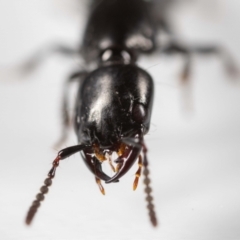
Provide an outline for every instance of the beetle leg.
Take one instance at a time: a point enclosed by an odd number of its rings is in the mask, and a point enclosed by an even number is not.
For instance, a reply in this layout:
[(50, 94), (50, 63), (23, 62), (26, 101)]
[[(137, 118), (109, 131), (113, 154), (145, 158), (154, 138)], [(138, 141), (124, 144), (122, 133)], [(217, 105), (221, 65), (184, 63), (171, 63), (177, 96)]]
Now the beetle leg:
[[(181, 54), (185, 56), (194, 54), (203, 55), (215, 55), (219, 56), (222, 60), (227, 73), (231, 76), (235, 77), (239, 75), (239, 70), (234, 61), (232, 57), (227, 50), (218, 46), (197, 46), (187, 47), (181, 44), (175, 42), (173, 43), (172, 43), (168, 46), (162, 49), (161, 50), (162, 53), (167, 54), (177, 54), (175, 53)], [(187, 65), (183, 71), (182, 78), (183, 79), (187, 77), (185, 76), (189, 76), (190, 68), (190, 63), (187, 63), (188, 67)]]
[(82, 82), (83, 78), (87, 75), (87, 72), (85, 71), (81, 71), (71, 74), (71, 75), (67, 80), (64, 85), (63, 92), (63, 96), (61, 109), (62, 121), (62, 129), (61, 134), (59, 139), (54, 145), (55, 148), (58, 148), (66, 141), (68, 133), (68, 130), (71, 124), (71, 118), (69, 112), (70, 107), (69, 106), (69, 95), (70, 85), (77, 80), (80, 82)]
[(190, 53), (186, 53), (185, 56), (183, 69), (180, 76), (180, 82), (182, 86), (182, 102), (184, 110), (190, 111), (193, 110), (193, 102), (192, 91), (191, 86), (192, 88), (191, 81), (190, 77), (191, 71), (192, 55)]
[(25, 74), (29, 74), (31, 73), (38, 67), (48, 58), (53, 55), (58, 54), (63, 56), (68, 57), (78, 56), (78, 50), (74, 48), (65, 45), (59, 44), (51, 44), (53, 45), (45, 46), (43, 47), (36, 52), (28, 59), (19, 66), (18, 66), (20, 73)]
[(143, 166), (142, 163), (142, 157), (143, 156), (139, 155), (138, 166), (139, 166), (137, 172), (135, 174), (135, 179), (133, 185), (133, 190), (137, 190), (136, 189), (138, 185), (138, 182), (141, 175), (141, 171)]
[(190, 77), (191, 71), (192, 55), (194, 52), (194, 50), (190, 48), (186, 47), (176, 43), (172, 43), (162, 51), (163, 53), (168, 54), (181, 54), (183, 57), (184, 63), (183, 68), (180, 74), (180, 82), (182, 86), (182, 99), (184, 111), (186, 109), (187, 111), (192, 110), (192, 105), (193, 99), (192, 101), (191, 81)]
[(162, 53), (170, 55), (173, 54), (180, 54), (183, 56), (184, 60), (184, 64), (183, 69), (180, 75), (180, 80), (183, 85), (188, 85), (190, 81), (191, 62), (193, 60), (191, 59), (192, 53), (196, 52), (194, 50), (194, 49), (189, 48), (177, 43), (171, 43), (170, 45), (161, 50), (162, 52)]
[(176, 42), (172, 42), (166, 47), (161, 50), (162, 53), (170, 55), (171, 54), (181, 54), (184, 58), (184, 65), (180, 78), (181, 83), (183, 86), (183, 105), (186, 110), (192, 110), (193, 106), (192, 102), (191, 85), (190, 77), (191, 71), (192, 56), (195, 55), (214, 55), (218, 56), (222, 60), (224, 67), (226, 71), (231, 77), (235, 77), (239, 76), (239, 68), (237, 67), (233, 58), (226, 49), (222, 48), (218, 46), (197, 46), (199, 45), (187, 47), (183, 45)]
[(210, 55), (210, 54), (219, 56), (222, 60), (226, 71), (231, 77), (235, 77), (239, 76), (239, 69), (236, 65), (234, 60), (230, 53), (224, 48), (222, 48), (218, 46), (198, 46), (193, 48), (193, 53), (199, 54)]
[(185, 54), (185, 60), (183, 69), (181, 74), (180, 77), (181, 82), (183, 85), (188, 83), (190, 78), (191, 62), (191, 56), (188, 52), (188, 54)]

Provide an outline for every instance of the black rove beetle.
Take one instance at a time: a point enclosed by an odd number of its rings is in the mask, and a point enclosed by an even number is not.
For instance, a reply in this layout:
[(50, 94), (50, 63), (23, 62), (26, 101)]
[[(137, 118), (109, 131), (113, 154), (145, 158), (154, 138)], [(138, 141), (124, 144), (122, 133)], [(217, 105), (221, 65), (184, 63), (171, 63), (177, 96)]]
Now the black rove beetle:
[[(205, 46), (187, 47), (175, 41), (164, 16), (164, 10), (171, 1), (160, 0), (156, 1), (132, 0), (93, 0), (90, 5), (89, 17), (80, 49), (75, 51), (63, 46), (53, 49), (65, 55), (80, 54), (87, 66), (95, 66), (87, 71), (80, 71), (71, 75), (67, 82), (63, 102), (63, 134), (60, 142), (64, 140), (70, 119), (67, 112), (68, 104), (68, 86), (74, 80), (79, 80), (79, 91), (76, 99), (74, 125), (75, 130), (78, 140), (78, 144), (61, 150), (53, 162), (53, 166), (27, 214), (26, 224), (30, 224), (53, 179), (60, 161), (80, 151), (85, 164), (94, 176), (102, 194), (106, 193), (101, 183), (101, 179), (107, 183), (119, 182), (120, 178), (124, 176), (137, 160), (139, 165), (132, 188), (136, 190), (143, 167), (143, 173), (148, 211), (152, 225), (157, 227), (157, 221), (151, 191), (148, 166), (147, 151), (144, 141), (144, 135), (148, 132), (150, 124), (154, 92), (153, 80), (147, 72), (136, 65), (140, 54), (149, 54), (158, 51), (164, 54), (181, 54), (185, 63), (183, 68), (181, 81), (185, 83), (189, 80), (190, 60), (192, 54), (217, 54), (222, 57), (228, 72), (232, 74), (236, 71), (230, 57), (224, 50), (214, 46)], [(169, 35), (169, 41), (165, 47), (159, 44), (157, 38), (160, 30)], [(111, 177), (102, 171), (102, 165), (103, 161), (107, 161), (115, 174)], [(39, 61), (38, 56), (29, 63), (34, 65)], [(156, 12), (156, 2), (158, 2), (160, 11)], [(117, 154), (116, 159), (112, 159), (113, 153)]]

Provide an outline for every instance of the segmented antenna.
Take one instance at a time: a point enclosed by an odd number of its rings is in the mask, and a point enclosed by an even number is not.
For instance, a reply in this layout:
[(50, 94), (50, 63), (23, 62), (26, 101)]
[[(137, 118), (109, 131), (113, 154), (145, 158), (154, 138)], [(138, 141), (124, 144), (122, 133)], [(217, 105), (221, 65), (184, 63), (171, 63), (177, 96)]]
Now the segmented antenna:
[(155, 207), (153, 202), (153, 198), (151, 194), (152, 190), (151, 186), (150, 185), (151, 179), (150, 181), (149, 175), (148, 162), (146, 154), (147, 150), (145, 146), (143, 148), (143, 153), (144, 157), (143, 162), (144, 169), (143, 172), (145, 189), (144, 190), (146, 194), (146, 198), (147, 204), (148, 212), (150, 219), (151, 222), (154, 227), (158, 226), (157, 225), (157, 220), (155, 211)]
[(37, 211), (41, 204), (41, 201), (43, 201), (45, 197), (44, 196), (48, 191), (48, 187), (51, 186), (52, 182), (52, 178), (50, 177), (49, 177), (45, 179), (44, 184), (40, 189), (40, 194), (39, 192), (36, 196), (36, 198), (33, 202), (27, 214), (26, 219), (25, 221), (27, 225), (30, 225)]
[(53, 162), (52, 165), (52, 167), (48, 174), (48, 178), (45, 179), (44, 184), (40, 189), (40, 194), (39, 192), (36, 196), (36, 200), (34, 200), (27, 214), (26, 219), (25, 221), (27, 225), (30, 225), (37, 211), (40, 206), (41, 201), (45, 200), (44, 199), (44, 193), (45, 195), (48, 191), (48, 187), (51, 186), (52, 182), (53, 177), (54, 178), (56, 171), (56, 169), (59, 165), (59, 161), (65, 159), (70, 156), (88, 147), (87, 145), (76, 145), (61, 150), (59, 151), (57, 156)]
[(53, 166), (49, 172), (48, 175), (48, 179), (47, 177), (44, 181), (44, 185), (40, 188), (40, 192), (36, 195), (36, 198), (29, 209), (26, 217), (25, 222), (28, 225), (30, 225), (37, 211), (41, 204), (41, 201), (43, 201), (45, 197), (44, 196), (47, 192), (48, 194), (48, 187), (52, 185), (52, 179), (54, 178), (56, 170), (59, 164), (59, 160), (61, 160), (61, 157), (58, 155), (56, 159), (53, 162)]

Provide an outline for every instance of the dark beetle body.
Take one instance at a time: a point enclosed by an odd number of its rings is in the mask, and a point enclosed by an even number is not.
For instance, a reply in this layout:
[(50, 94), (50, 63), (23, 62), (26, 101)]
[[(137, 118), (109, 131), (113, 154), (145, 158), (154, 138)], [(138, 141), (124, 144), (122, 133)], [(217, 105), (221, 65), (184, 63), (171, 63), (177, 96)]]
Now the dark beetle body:
[(90, 12), (89, 20), (87, 24), (81, 48), (81, 53), (86, 62), (96, 61), (102, 52), (113, 47), (118, 48), (122, 50), (126, 50), (135, 56), (142, 52), (152, 52), (155, 48), (157, 22), (152, 13), (153, 8), (152, 3), (141, 0), (95, 0), (92, 4), (92, 8)]
[(121, 64), (117, 64), (99, 68), (91, 73), (83, 82), (77, 100), (76, 123), (76, 130), (79, 142), (82, 144), (90, 145), (95, 142), (97, 142), (101, 148), (111, 148), (124, 137), (135, 137), (142, 128), (144, 133), (148, 132), (150, 121), (153, 96), (153, 83), (151, 78), (146, 72), (132, 64), (125, 65)]
[(123, 137), (135, 137), (139, 132), (142, 127), (145, 134), (149, 128), (153, 97), (153, 83), (151, 77), (144, 71), (136, 66), (135, 62), (139, 53), (153, 50), (155, 45), (155, 34), (154, 23), (150, 11), (151, 4), (143, 1), (135, 0), (105, 0), (101, 1), (97, 0), (92, 3), (92, 7), (83, 40), (81, 49), (82, 55), (87, 63), (97, 62), (98, 68), (87, 76), (83, 82), (78, 96), (75, 122), (78, 139), (81, 144), (90, 144), (97, 141), (101, 147), (110, 148)]
[[(151, 14), (152, 4), (140, 0), (106, 0), (100, 1), (93, 1), (81, 48), (81, 52), (86, 64), (90, 64), (94, 63), (97, 67), (95, 71), (90, 72), (82, 81), (76, 103), (75, 129), (78, 137), (79, 145), (97, 146), (99, 152), (103, 155), (107, 152), (118, 151), (122, 143), (127, 139), (133, 141), (137, 137), (141, 146), (143, 135), (147, 133), (149, 129), (153, 99), (153, 83), (152, 79), (148, 73), (136, 66), (136, 62), (137, 58), (140, 53), (148, 53), (154, 50), (155, 46), (156, 30), (156, 24)], [(85, 154), (84, 160), (92, 172), (99, 178), (108, 182), (115, 181), (127, 172), (138, 157), (141, 147), (129, 156), (131, 164), (124, 165), (115, 176), (111, 179), (103, 173), (96, 175), (96, 156), (94, 156), (94, 150), (82, 150)], [(122, 158), (117, 160), (122, 162), (126, 160)]]
[[(78, 145), (69, 147), (59, 151), (46, 180), (35, 200), (29, 210), (26, 219), (26, 223), (30, 224), (53, 179), (60, 160), (67, 158), (75, 153), (80, 152), (86, 165), (93, 174), (101, 192), (105, 194), (101, 179), (107, 183), (116, 182), (126, 173), (138, 159), (138, 169), (135, 174), (133, 189), (136, 189), (143, 168), (144, 182), (149, 215), (153, 226), (157, 225), (150, 184), (147, 155), (143, 137), (149, 131), (152, 110), (154, 89), (152, 78), (148, 73), (136, 65), (139, 54), (153, 52), (156, 46), (156, 30), (158, 21), (152, 14), (152, 3), (141, 0), (93, 0), (91, 4), (89, 18), (79, 53), (86, 64), (87, 72), (82, 70), (73, 74), (68, 80), (67, 85), (75, 78), (79, 78), (79, 91), (76, 99), (74, 125), (76, 134), (78, 138)], [(65, 139), (67, 126), (69, 125), (69, 117), (67, 111), (67, 87), (64, 92), (63, 103), (64, 131), (60, 143)], [(102, 171), (102, 164), (106, 159), (115, 174), (111, 177)], [(66, 55), (77, 52), (68, 48), (60, 46), (57, 50)], [(113, 165), (111, 159), (117, 155)], [(34, 58), (35, 63), (39, 60)]]
[[(144, 178), (145, 189), (148, 212), (153, 226), (157, 226), (157, 221), (151, 192), (147, 154), (147, 149), (144, 142), (144, 135), (149, 131), (153, 101), (154, 88), (151, 76), (145, 71), (136, 65), (139, 55), (152, 53), (159, 49), (161, 53), (169, 54), (177, 53), (182, 55), (185, 62), (181, 76), (181, 80), (183, 84), (189, 83), (189, 76), (192, 54), (217, 54), (222, 56), (227, 70), (232, 74), (235, 70), (231, 59), (223, 49), (212, 46), (198, 46), (189, 48), (180, 44), (174, 39), (166, 21), (166, 12), (172, 0), (154, 0), (150, 1), (138, 0), (94, 0), (91, 4), (88, 20), (80, 49), (74, 50), (65, 47), (55, 48), (63, 54), (68, 55), (74, 53), (80, 54), (86, 65), (87, 72), (82, 70), (72, 75), (66, 83), (70, 83), (73, 78), (79, 77), (80, 85), (76, 101), (74, 122), (75, 130), (78, 140), (78, 145), (69, 147), (59, 151), (46, 180), (35, 200), (30, 208), (26, 218), (26, 223), (30, 224), (53, 179), (60, 160), (64, 160), (75, 153), (80, 152), (86, 165), (93, 174), (101, 192), (105, 195), (105, 191), (101, 183), (101, 179), (107, 183), (116, 182), (126, 173), (138, 159), (138, 169), (135, 174), (133, 189), (136, 189), (141, 172)], [(67, 113), (67, 90), (65, 88), (63, 106), (64, 126), (62, 139), (65, 139), (66, 131), (69, 124), (69, 117)], [(157, 40), (159, 30), (163, 30), (169, 37), (169, 41), (166, 46), (160, 45)], [(107, 160), (115, 174), (111, 177), (102, 171), (102, 163)], [(111, 157), (117, 154), (114, 166)], [(34, 59), (33, 63), (39, 61)]]

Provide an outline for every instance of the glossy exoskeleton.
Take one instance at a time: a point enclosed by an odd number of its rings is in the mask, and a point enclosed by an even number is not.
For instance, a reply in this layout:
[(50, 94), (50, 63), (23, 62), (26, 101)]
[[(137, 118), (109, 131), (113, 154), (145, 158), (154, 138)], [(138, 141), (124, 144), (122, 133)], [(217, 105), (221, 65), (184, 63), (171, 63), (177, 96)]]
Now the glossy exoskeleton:
[[(156, 15), (156, 1), (132, 0), (94, 0), (91, 4), (89, 17), (80, 50), (74, 51), (65, 47), (61, 46), (53, 50), (68, 55), (79, 53), (88, 67), (94, 65), (89, 71), (80, 71), (75, 73), (68, 79), (64, 95), (63, 108), (64, 125), (62, 141), (65, 137), (67, 127), (69, 123), (69, 117), (67, 113), (67, 88), (72, 81), (77, 79), (79, 83), (79, 89), (76, 101), (74, 125), (78, 141), (78, 145), (62, 149), (53, 162), (53, 166), (38, 195), (30, 208), (26, 218), (26, 223), (30, 224), (51, 183), (60, 160), (64, 159), (75, 153), (80, 152), (86, 165), (93, 174), (101, 192), (105, 193), (101, 180), (107, 183), (117, 182), (132, 166), (138, 160), (139, 165), (133, 185), (135, 190), (143, 167), (143, 173), (150, 219), (153, 225), (158, 225), (155, 213), (151, 191), (147, 158), (146, 154), (147, 150), (144, 141), (144, 135), (148, 132), (150, 124), (154, 90), (153, 81), (150, 75), (144, 70), (137, 66), (136, 62), (140, 54), (149, 54), (158, 50), (163, 53), (168, 54), (177, 53), (182, 55), (185, 62), (182, 74), (182, 82), (188, 81), (191, 55), (195, 53), (205, 54), (212, 53), (221, 54), (224, 58), (228, 70), (233, 71), (232, 64), (224, 51), (216, 47), (200, 46), (188, 48), (171, 39), (167, 46), (161, 46), (157, 41), (159, 30), (164, 31), (171, 36), (164, 14), (168, 1), (160, 1), (158, 13)], [(108, 161), (115, 175), (109, 176), (103, 172), (102, 165), (103, 161)], [(31, 62), (39, 61), (35, 59)], [(117, 156), (114, 160), (113, 155)]]

